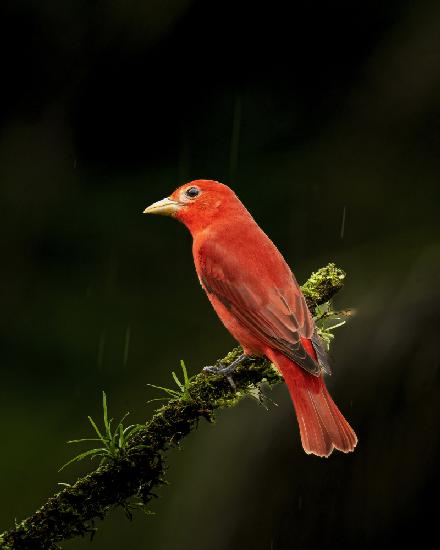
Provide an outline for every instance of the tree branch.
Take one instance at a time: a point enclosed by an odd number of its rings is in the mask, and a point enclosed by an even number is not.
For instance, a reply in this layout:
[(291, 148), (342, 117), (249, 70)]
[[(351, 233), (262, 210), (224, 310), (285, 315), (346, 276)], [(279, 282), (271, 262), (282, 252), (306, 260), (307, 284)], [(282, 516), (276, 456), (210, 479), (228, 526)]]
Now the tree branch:
[[(171, 399), (155, 413), (151, 420), (129, 440), (123, 454), (76, 481), (74, 485), (68, 486), (48, 499), (46, 503), (31, 516), (19, 523), (13, 528), (0, 535), (0, 550), (55, 550), (60, 541), (79, 536), (92, 535), (96, 532), (95, 521), (103, 518), (113, 507), (122, 506), (130, 518), (134, 499), (143, 506), (155, 496), (153, 491), (164, 482), (165, 470), (164, 452), (176, 445), (192, 430), (196, 428), (200, 418), (213, 422), (214, 410), (235, 405), (244, 397), (254, 392), (263, 381), (270, 385), (281, 382), (282, 378), (267, 360), (263, 359), (248, 360), (235, 371), (233, 376), (235, 390), (224, 376), (199, 373), (191, 381), (187, 392), (188, 398)], [(332, 263), (312, 275), (302, 288), (311, 311), (315, 312), (316, 307), (328, 301), (343, 285), (345, 274)], [(242, 352), (241, 348), (236, 348), (220, 361), (226, 366)]]

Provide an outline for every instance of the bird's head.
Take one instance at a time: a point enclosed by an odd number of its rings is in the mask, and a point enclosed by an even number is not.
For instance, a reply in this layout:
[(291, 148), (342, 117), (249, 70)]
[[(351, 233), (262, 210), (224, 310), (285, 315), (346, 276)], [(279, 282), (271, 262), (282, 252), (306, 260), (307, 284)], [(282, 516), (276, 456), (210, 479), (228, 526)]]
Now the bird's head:
[(216, 181), (208, 180), (194, 180), (178, 188), (168, 197), (154, 203), (145, 209), (144, 213), (170, 216), (174, 217), (186, 225), (193, 234), (208, 227), (218, 220), (225, 219), (226, 214), (238, 209), (246, 211), (244, 207), (235, 194), (229, 187)]

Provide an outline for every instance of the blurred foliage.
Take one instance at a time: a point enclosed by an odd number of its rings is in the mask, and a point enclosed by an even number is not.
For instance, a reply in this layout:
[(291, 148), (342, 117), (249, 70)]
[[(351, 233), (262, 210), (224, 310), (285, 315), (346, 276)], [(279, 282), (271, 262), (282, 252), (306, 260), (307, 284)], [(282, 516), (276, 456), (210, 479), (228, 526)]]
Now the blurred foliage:
[[(156, 517), (128, 522), (122, 513), (101, 527), (92, 545), (98, 549), (151, 547), (157, 550), (210, 549), (371, 548), (404, 542), (422, 544), (434, 533), (436, 508), (430, 505), (438, 485), (438, 357), (440, 248), (438, 219), (440, 107), (440, 6), (432, 0), (308, 2), (257, 4), (237, 2), (102, 2), (18, 0), (0, 3), (0, 43), (3, 99), (0, 110), (0, 205), (2, 264), (0, 272), (2, 375), (0, 398), (2, 429), (0, 525), (5, 526), (35, 510), (62, 479), (56, 469), (70, 457), (63, 442), (81, 431), (83, 410), (98, 414), (97, 397), (104, 386), (112, 397), (112, 408), (131, 411), (135, 422), (148, 415), (144, 384), (152, 380), (166, 387), (170, 365), (185, 357), (190, 365), (209, 364), (233, 345), (202, 293), (193, 270), (189, 235), (171, 220), (147, 220), (140, 214), (146, 205), (166, 195), (184, 181), (204, 176), (229, 183), (284, 254), (300, 282), (317, 267), (333, 260), (347, 270), (351, 279), (335, 305), (355, 307), (357, 315), (341, 330), (334, 347), (334, 375), (329, 380), (332, 394), (359, 434), (361, 440), (354, 456), (336, 456), (324, 462), (303, 455), (288, 397), (281, 387), (273, 391), (279, 406), (270, 413), (246, 403), (224, 415), (214, 431), (205, 425), (172, 460), (166, 497), (155, 502)], [(83, 548), (90, 543), (81, 540), (66, 544), (66, 548)]]

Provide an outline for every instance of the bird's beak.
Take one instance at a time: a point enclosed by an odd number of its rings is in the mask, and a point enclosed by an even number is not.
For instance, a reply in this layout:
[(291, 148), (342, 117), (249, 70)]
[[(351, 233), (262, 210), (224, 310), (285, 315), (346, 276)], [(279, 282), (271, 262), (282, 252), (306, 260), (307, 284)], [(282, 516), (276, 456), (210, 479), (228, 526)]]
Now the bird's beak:
[(178, 211), (180, 207), (179, 203), (169, 198), (165, 198), (152, 204), (146, 208), (143, 212), (145, 214), (155, 214), (159, 215), (172, 216)]

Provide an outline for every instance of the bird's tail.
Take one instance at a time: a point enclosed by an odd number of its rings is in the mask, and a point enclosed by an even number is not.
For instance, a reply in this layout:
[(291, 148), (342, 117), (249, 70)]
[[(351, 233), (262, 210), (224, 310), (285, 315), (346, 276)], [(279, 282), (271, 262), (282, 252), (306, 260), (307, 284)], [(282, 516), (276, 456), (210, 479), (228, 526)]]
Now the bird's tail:
[(354, 450), (357, 443), (357, 436), (338, 408), (333, 401), (326, 387), (322, 376), (315, 376), (310, 374), (280, 353), (270, 350), (268, 356), (282, 374), (287, 385), (294, 405), (300, 430), (302, 444), (306, 453), (326, 457), (330, 455), (334, 448), (346, 453)]

